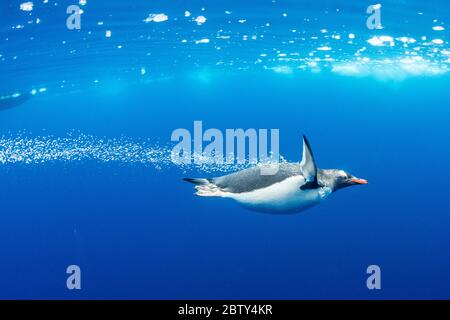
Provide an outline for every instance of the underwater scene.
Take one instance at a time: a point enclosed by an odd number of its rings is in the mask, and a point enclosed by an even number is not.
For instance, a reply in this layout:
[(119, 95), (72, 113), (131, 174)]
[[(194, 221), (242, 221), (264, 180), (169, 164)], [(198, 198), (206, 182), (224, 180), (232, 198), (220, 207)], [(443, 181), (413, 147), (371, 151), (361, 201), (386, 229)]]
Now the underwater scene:
[(175, 0), (1, 0), (0, 13), (0, 299), (450, 299), (450, 57), (449, 34), (450, 2), (442, 0), (320, 1), (284, 0), (179, 1)]

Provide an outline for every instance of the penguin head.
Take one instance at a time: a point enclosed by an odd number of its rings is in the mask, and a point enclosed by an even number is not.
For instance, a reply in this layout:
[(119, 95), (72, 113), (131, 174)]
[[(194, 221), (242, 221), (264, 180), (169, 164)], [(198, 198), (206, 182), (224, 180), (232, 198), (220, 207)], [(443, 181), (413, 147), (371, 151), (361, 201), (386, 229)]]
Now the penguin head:
[(368, 181), (364, 179), (358, 178), (349, 173), (348, 173), (343, 170), (337, 169), (331, 169), (327, 170), (323, 170), (324, 176), (325, 184), (332, 188), (333, 192), (346, 187), (357, 185), (368, 184)]

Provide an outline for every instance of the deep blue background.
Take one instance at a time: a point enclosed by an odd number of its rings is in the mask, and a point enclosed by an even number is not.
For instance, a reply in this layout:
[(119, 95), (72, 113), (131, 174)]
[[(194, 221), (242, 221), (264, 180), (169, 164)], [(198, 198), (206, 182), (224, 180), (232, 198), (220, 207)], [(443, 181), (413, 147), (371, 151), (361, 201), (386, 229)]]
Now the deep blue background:
[[(202, 120), (205, 128), (280, 128), (281, 154), (291, 161), (299, 161), (301, 156), (301, 133), (309, 137), (319, 167), (343, 169), (369, 180), (369, 185), (339, 191), (322, 204), (298, 215), (275, 216), (246, 211), (228, 200), (194, 197), (192, 187), (181, 180), (187, 175), (176, 167), (159, 170), (136, 164), (88, 161), (35, 164), (3, 164), (0, 168), (0, 298), (141, 298), (162, 299), (231, 298), (235, 299), (386, 298), (450, 298), (450, 210), (449, 187), (450, 139), (448, 75), (408, 78), (401, 81), (380, 81), (371, 77), (360, 78), (344, 77), (327, 72), (284, 75), (261, 70), (223, 72), (194, 64), (172, 65), (175, 49), (171, 48), (171, 56), (164, 56), (164, 43), (152, 43), (151, 52), (163, 60), (158, 70), (158, 61), (147, 60), (148, 68), (158, 74), (151, 83), (125, 80), (132, 77), (120, 68), (127, 70), (141, 49), (115, 56), (105, 49), (101, 66), (102, 55), (66, 61), (59, 45), (54, 51), (62, 56), (56, 61), (45, 55), (44, 45), (35, 47), (15, 39), (16, 48), (5, 42), (2, 34), (2, 50), (20, 55), (25, 47), (42, 57), (39, 63), (2, 61), (2, 94), (35, 86), (49, 86), (49, 92), (37, 95), (23, 105), (0, 113), (0, 132), (5, 135), (26, 129), (31, 135), (46, 134), (61, 136), (74, 129), (97, 136), (147, 138), (168, 142), (173, 129), (192, 128), (194, 120)], [(81, 265), (82, 273), (82, 291), (67, 291), (65, 268), (71, 264)], [(372, 264), (380, 265), (382, 272), (382, 291), (369, 291), (366, 287), (366, 267)], [(257, 4), (240, 6), (236, 1), (230, 10), (257, 15)], [(69, 38), (63, 25), (43, 38)], [(152, 7), (143, 12), (130, 8), (129, 14), (145, 18)], [(75, 85), (73, 89), (56, 89), (63, 79)], [(318, 5), (309, 9), (320, 15), (324, 10)], [(178, 6), (177, 1), (161, 12), (169, 12)], [(99, 87), (91, 83), (95, 78), (101, 79)], [(137, 75), (142, 63), (134, 63)], [(52, 64), (57, 65), (56, 72), (48, 71)], [(189, 175), (205, 175), (193, 170)], [(199, 14), (201, 5), (193, 4)], [(212, 11), (216, 4), (206, 4)], [(18, 81), (6, 81), (7, 76)], [(242, 49), (245, 58), (249, 51)]]

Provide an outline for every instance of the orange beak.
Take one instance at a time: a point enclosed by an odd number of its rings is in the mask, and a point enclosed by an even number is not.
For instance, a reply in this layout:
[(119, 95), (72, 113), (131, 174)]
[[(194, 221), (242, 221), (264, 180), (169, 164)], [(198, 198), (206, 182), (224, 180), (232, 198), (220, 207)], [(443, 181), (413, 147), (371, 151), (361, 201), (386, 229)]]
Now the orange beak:
[(368, 184), (368, 181), (364, 179), (354, 178), (352, 179), (350, 179), (350, 181), (356, 184)]

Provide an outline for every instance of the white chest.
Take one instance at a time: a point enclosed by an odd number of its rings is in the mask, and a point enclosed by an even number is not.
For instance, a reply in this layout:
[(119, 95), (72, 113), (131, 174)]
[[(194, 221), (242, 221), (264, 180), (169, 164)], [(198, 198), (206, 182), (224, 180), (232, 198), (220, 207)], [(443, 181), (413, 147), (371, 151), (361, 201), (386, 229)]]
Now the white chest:
[(327, 188), (322, 188), (310, 190), (301, 190), (300, 187), (305, 183), (305, 179), (301, 176), (296, 176), (284, 180), (268, 187), (249, 192), (237, 194), (228, 194), (229, 197), (237, 201), (244, 206), (254, 210), (272, 213), (292, 213), (301, 211), (319, 203), (331, 193), (331, 189)]

